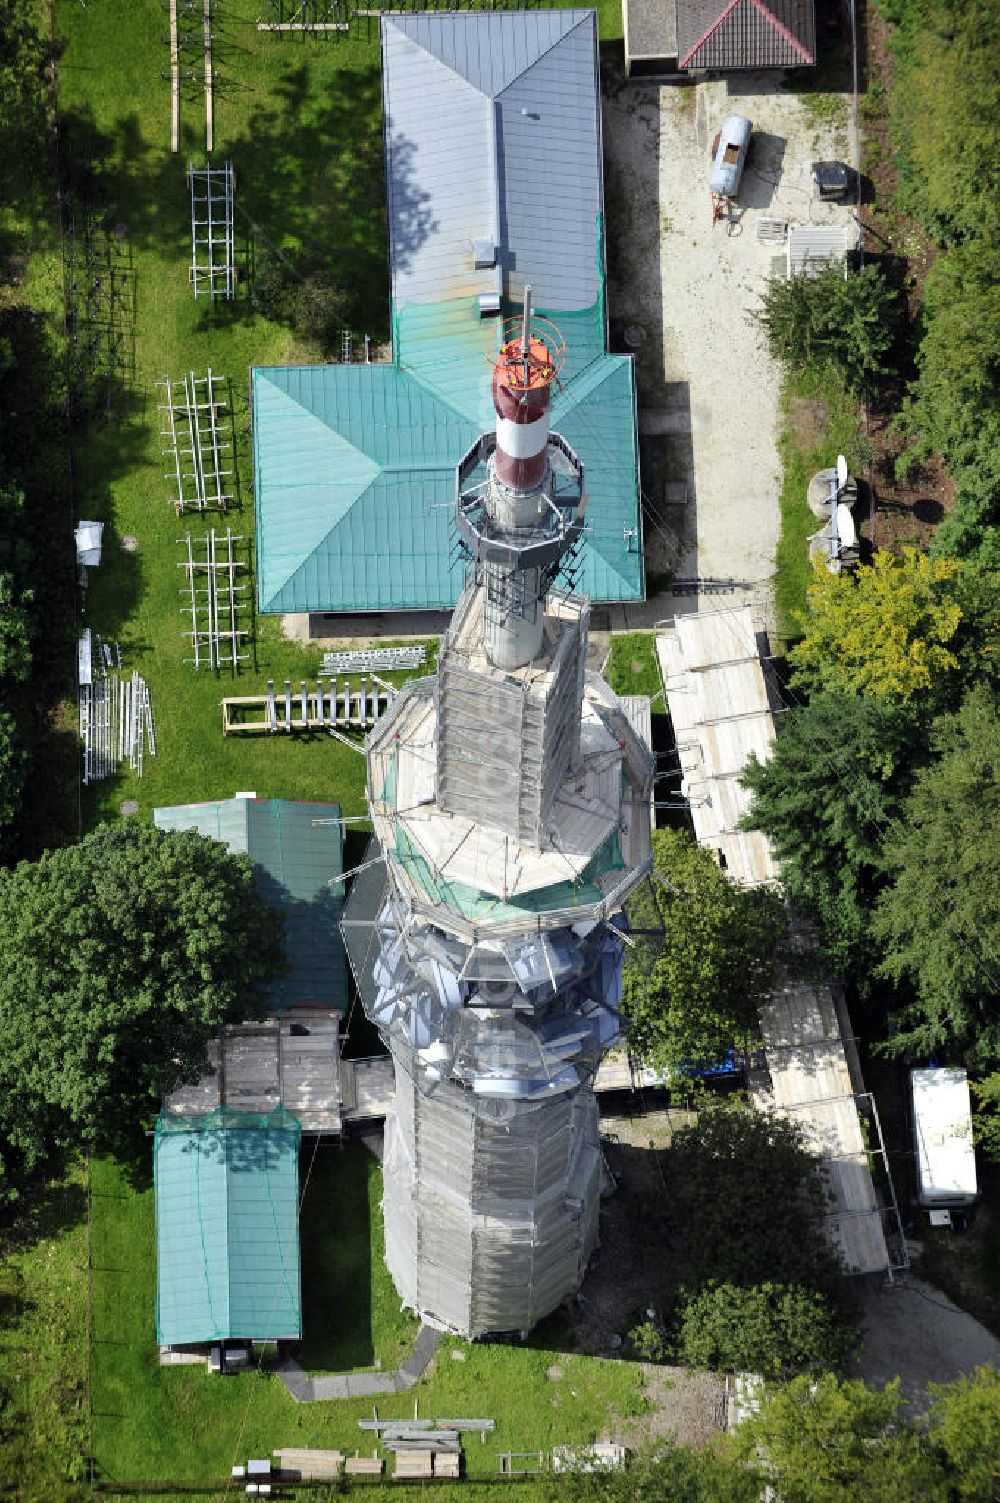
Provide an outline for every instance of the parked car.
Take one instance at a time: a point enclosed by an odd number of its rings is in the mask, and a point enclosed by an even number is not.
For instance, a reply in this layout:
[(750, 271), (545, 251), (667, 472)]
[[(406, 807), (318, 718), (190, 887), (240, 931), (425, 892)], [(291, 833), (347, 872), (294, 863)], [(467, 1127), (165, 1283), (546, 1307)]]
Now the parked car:
[(734, 114), (726, 119), (716, 140), (709, 186), (713, 195), (728, 198), (735, 197), (738, 191), (748, 152), (752, 133), (752, 123), (748, 118)]

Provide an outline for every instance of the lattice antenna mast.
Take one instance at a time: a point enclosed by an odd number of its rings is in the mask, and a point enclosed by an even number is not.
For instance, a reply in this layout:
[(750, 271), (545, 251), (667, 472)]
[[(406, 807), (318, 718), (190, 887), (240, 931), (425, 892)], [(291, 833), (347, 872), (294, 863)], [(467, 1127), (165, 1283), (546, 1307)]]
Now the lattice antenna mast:
[[(542, 647), (545, 597), (565, 555), (582, 530), (583, 472), (578, 458), (564, 441), (549, 432), (550, 394), (565, 361), (565, 345), (555, 325), (533, 314), (531, 284), (525, 284), (521, 313), (501, 327), (498, 347), (488, 357), (493, 368), (492, 394), (496, 418), (495, 435), (484, 435), (459, 467), (458, 532), (475, 559), (477, 576), (486, 589), (481, 640), (491, 664), (506, 670), (524, 667), (536, 658)], [(464, 483), (485, 460), (486, 477), (469, 491)]]

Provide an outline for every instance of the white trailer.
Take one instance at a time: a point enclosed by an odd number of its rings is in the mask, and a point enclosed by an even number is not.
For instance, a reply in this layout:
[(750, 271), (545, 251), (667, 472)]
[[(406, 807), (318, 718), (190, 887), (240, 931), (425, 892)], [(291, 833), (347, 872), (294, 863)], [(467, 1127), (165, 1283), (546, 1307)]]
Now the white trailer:
[(966, 1071), (960, 1068), (937, 1067), (911, 1070), (910, 1074), (917, 1170), (919, 1204), (931, 1213), (932, 1223), (948, 1224), (950, 1217), (944, 1213), (970, 1207), (979, 1196), (973, 1142), (970, 1097)]

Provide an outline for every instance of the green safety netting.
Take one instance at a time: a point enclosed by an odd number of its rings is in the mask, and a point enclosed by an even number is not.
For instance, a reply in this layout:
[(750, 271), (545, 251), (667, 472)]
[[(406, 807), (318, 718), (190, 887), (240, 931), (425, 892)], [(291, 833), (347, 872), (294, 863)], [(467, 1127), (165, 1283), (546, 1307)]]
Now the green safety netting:
[(610, 833), (575, 881), (569, 880), (528, 891), (506, 900), (463, 883), (443, 878), (400, 824), (396, 831), (395, 854), (407, 875), (431, 902), (447, 906), (469, 919), (491, 919), (502, 921), (525, 915), (572, 909), (600, 902), (605, 894), (599, 884), (613, 871), (625, 871), (618, 830)]
[(201, 1116), (160, 1115), (154, 1141), (157, 1256), (157, 1340), (164, 1345), (189, 1345), (230, 1338), (258, 1340), (296, 1339), (302, 1334), (298, 1216), (298, 1166), (301, 1128), (297, 1119), (283, 1107), (263, 1116), (223, 1108)]

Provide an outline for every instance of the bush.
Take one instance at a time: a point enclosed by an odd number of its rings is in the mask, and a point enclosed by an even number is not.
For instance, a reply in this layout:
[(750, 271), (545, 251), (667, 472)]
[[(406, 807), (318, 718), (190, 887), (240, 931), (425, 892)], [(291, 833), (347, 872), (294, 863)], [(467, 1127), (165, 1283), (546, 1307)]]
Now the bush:
[(880, 267), (870, 264), (845, 279), (841, 266), (832, 266), (815, 276), (800, 276), (769, 282), (757, 320), (764, 329), (773, 356), (792, 369), (820, 371), (831, 366), (841, 372), (848, 389), (859, 393), (870, 380), (897, 374), (894, 352), (901, 328), (903, 308), (898, 290), (891, 286)]
[(828, 1301), (821, 1293), (794, 1286), (770, 1283), (740, 1287), (729, 1283), (712, 1284), (695, 1294), (682, 1293), (674, 1352), (681, 1362), (695, 1367), (754, 1372), (771, 1379), (786, 1378), (798, 1372), (818, 1373), (839, 1367), (852, 1350), (851, 1333), (836, 1319)]

